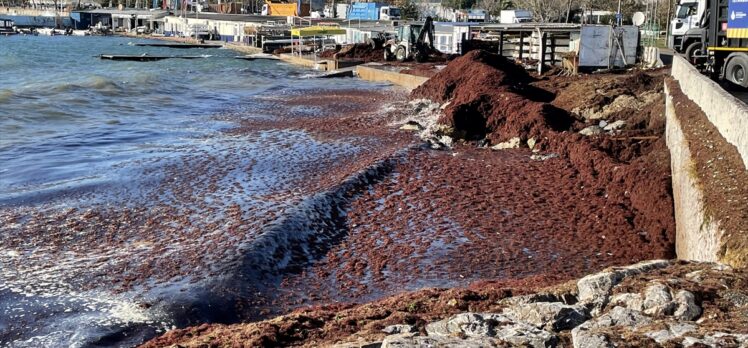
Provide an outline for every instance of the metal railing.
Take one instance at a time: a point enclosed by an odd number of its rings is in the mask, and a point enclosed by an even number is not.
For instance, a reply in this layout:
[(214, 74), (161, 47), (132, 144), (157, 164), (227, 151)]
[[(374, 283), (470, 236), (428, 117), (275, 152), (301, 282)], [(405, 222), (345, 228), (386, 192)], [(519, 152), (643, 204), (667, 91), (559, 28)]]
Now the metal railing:
[(299, 26), (303, 26), (304, 21), (305, 22), (309, 22), (307, 26), (312, 26), (312, 20), (297, 16), (293, 16), (292, 19), (292, 23), (290, 23), (294, 26), (296, 26), (296, 19), (300, 20), (299, 21)]

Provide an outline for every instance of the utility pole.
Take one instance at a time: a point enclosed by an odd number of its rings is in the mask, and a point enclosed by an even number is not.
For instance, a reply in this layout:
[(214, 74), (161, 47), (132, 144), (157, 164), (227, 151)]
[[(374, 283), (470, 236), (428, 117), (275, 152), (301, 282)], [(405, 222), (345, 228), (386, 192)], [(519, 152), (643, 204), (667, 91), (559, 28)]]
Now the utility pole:
[(654, 17), (654, 22), (655, 20), (657, 30), (655, 40), (659, 39), (659, 34), (660, 32), (659, 27), (660, 29), (660, 24), (658, 16), (659, 8), (659, 0), (655, 0)]
[(618, 0), (618, 5), (616, 17), (616, 22), (618, 26), (620, 26), (622, 25), (622, 21), (621, 4), (621, 0)]
[(670, 32), (671, 15), (672, 5), (673, 5), (672, 1), (668, 0), (668, 10), (667, 14), (666, 31), (666, 39), (669, 40), (667, 38)]

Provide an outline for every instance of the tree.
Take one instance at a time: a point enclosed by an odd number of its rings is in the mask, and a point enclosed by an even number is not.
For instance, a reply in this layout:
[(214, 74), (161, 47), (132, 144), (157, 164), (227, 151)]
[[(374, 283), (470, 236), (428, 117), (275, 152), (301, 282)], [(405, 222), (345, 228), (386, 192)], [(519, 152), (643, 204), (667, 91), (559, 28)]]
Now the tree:
[(537, 21), (542, 22), (549, 22), (565, 18), (568, 6), (568, 0), (514, 0), (515, 4), (515, 8), (520, 9), (530, 10)]
[(472, 8), (476, 1), (477, 0), (442, 0), (442, 6), (453, 9), (468, 9)]
[(414, 0), (395, 0), (393, 4), (400, 9), (401, 13), (401, 18), (406, 19), (411, 19), (418, 20), (420, 16), (419, 10), (417, 5)]
[(477, 4), (478, 7), (488, 12), (489, 15), (494, 16), (499, 16), (501, 11), (501, 10), (505, 10), (510, 9), (514, 7), (514, 3), (510, 0), (480, 0)]

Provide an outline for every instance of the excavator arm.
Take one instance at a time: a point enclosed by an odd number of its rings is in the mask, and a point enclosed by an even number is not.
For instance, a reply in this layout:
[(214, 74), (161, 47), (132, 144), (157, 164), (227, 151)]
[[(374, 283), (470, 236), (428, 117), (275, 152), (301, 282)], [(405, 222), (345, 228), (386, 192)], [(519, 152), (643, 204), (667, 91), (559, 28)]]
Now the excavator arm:
[(433, 48), (434, 38), (434, 26), (432, 17), (428, 16), (425, 21), (418, 37), (415, 44), (425, 44), (428, 48)]
[(426, 60), (431, 53), (435, 50), (434, 45), (434, 26), (432, 17), (428, 16), (426, 19), (416, 41), (414, 45), (415, 51), (415, 57), (417, 61), (422, 62)]

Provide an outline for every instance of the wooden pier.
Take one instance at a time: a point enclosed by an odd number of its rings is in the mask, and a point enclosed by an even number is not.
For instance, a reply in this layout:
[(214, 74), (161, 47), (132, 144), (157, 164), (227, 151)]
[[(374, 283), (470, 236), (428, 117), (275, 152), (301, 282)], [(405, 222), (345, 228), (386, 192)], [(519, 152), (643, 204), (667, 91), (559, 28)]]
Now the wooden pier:
[(152, 61), (156, 61), (168, 59), (195, 59), (206, 58), (210, 56), (162, 56), (140, 55), (116, 55), (100, 54), (100, 59), (108, 60), (125, 61), (137, 61), (141, 62)]
[(220, 44), (201, 44), (179, 43), (135, 43), (134, 46), (149, 47), (162, 47), (183, 49), (196, 48), (220, 48), (224, 46)]

